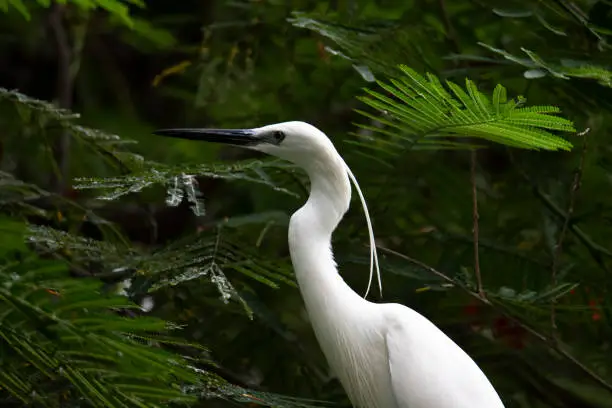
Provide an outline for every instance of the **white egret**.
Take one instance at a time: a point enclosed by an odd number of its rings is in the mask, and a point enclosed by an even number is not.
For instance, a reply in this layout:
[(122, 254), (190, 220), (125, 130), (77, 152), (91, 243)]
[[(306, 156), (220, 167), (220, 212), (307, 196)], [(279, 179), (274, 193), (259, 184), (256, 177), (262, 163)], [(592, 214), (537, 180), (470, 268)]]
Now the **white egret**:
[(263, 152), (292, 162), (305, 170), (311, 181), (310, 195), (306, 203), (291, 216), (288, 235), (291, 258), (301, 293), (318, 341), (332, 370), (338, 377), (353, 405), (359, 408), (503, 408), (503, 403), (484, 373), (465, 352), (430, 321), (412, 309), (399, 304), (378, 304), (367, 301), (352, 290), (339, 275), (333, 256), (331, 245), (332, 234), (349, 207), (352, 192), (349, 179), (353, 180), (364, 206), (370, 234), (371, 258), (376, 262), (376, 254), (366, 205), (358, 185), (350, 170), (325, 134), (311, 125), (301, 122), (287, 122), (253, 129), (170, 129), (155, 131), (158, 135), (230, 144)]

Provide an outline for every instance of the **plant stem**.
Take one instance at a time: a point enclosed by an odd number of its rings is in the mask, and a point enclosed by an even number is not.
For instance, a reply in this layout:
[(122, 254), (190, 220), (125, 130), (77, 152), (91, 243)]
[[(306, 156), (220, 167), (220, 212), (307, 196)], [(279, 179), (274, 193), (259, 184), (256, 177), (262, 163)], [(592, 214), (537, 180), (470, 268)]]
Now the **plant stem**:
[[(583, 139), (583, 145), (579, 165), (575, 172), (569, 195), (569, 202), (567, 211), (565, 215), (565, 219), (556, 244), (551, 267), (551, 287), (553, 288), (557, 286), (558, 281), (557, 276), (562, 250), (563, 243), (574, 212), (576, 193), (580, 188), (587, 148), (587, 139), (586, 132), (582, 133)], [(551, 332), (552, 337), (556, 338), (557, 329), (556, 318), (556, 297), (551, 300), (550, 310)]]
[[(65, 24), (65, 17), (69, 6), (55, 2), (51, 6), (48, 18), (52, 34), (56, 43), (57, 59), (57, 103), (60, 108), (70, 110), (73, 105), (74, 83), (80, 67), (80, 59), (84, 45), (87, 25), (87, 20), (68, 29)], [(53, 188), (59, 193), (64, 192), (67, 187), (67, 180), (69, 176), (70, 150), (71, 135), (66, 131), (62, 131), (52, 148), (54, 159), (57, 165), (57, 173), (52, 181)], [(73, 35), (69, 35), (71, 30)]]
[[(573, 233), (576, 237), (587, 249), (593, 259), (604, 271), (609, 272), (609, 270), (604, 261), (603, 257), (604, 255), (612, 259), (612, 252), (601, 245), (595, 242), (570, 219), (568, 223), (568, 230)], [(548, 195), (543, 192), (537, 184), (520, 166), (515, 160), (513, 155), (509, 152), (509, 156), (512, 162), (517, 168), (521, 177), (532, 186), (532, 190), (536, 198), (537, 198), (557, 217), (562, 220), (567, 219), (567, 215)]]
[(474, 259), (474, 268), (477, 284), (477, 290), (480, 296), (484, 298), (486, 297), (483, 287), (480, 267), (479, 252), (479, 222), (478, 201), (476, 181), (476, 175), (477, 153), (476, 148), (471, 151), (471, 174), (472, 200), (473, 222), (473, 237)]
[[(66, 6), (54, 2), (50, 10), (49, 19), (49, 23), (56, 43), (57, 59), (57, 102), (59, 107), (65, 109), (70, 109), (72, 105), (73, 86), (73, 82), (70, 77), (71, 51), (68, 35), (63, 22)], [(70, 136), (66, 131), (62, 131), (58, 139), (53, 146), (53, 156), (59, 170), (53, 181), (53, 188), (59, 193), (63, 192), (66, 186), (65, 181), (68, 172), (69, 162)]]

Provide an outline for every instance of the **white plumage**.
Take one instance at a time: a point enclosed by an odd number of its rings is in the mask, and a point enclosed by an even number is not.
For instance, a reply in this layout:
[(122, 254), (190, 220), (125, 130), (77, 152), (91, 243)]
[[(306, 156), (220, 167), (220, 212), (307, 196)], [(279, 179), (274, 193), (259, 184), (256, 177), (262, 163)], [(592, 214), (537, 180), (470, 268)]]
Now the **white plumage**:
[(292, 261), (305, 305), (319, 343), (333, 371), (338, 377), (353, 405), (359, 408), (503, 408), (503, 403), (485, 375), (467, 354), (431, 322), (414, 310), (399, 304), (374, 304), (360, 297), (344, 281), (338, 273), (331, 248), (332, 233), (348, 209), (351, 197), (350, 171), (326, 135), (311, 125), (301, 122), (287, 122), (249, 130), (213, 130), (201, 129), (160, 131), (156, 133), (171, 136), (231, 143), (267, 153), (290, 161), (305, 169), (311, 181), (311, 189), (309, 199), (291, 218), (289, 229), (289, 243)]

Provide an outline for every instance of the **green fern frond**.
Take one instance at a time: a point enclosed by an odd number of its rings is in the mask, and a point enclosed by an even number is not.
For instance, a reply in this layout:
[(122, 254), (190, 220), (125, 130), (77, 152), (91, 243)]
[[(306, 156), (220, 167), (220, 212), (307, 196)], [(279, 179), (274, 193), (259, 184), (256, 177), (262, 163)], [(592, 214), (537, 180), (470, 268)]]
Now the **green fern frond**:
[[(29, 253), (22, 238), (26, 233), (24, 226), (18, 222), (3, 221), (0, 237), (0, 259), (10, 259), (8, 254), (15, 251), (23, 253), (20, 262), (0, 264), (0, 342), (2, 365), (0, 372), (0, 388), (4, 396), (10, 395), (8, 402), (19, 401), (23, 404), (59, 407), (64, 399), (81, 399), (91, 406), (108, 408), (163, 407), (176, 403), (191, 403), (201, 398), (217, 398), (279, 407), (296, 408), (322, 406), (315, 401), (296, 400), (278, 395), (258, 392), (234, 386), (216, 375), (194, 366), (190, 360), (165, 350), (165, 344), (179, 350), (195, 346), (172, 335), (173, 327), (165, 321), (149, 316), (123, 316), (116, 311), (139, 310), (126, 296), (118, 296), (103, 290), (101, 282), (93, 278), (70, 278), (64, 264), (56, 261), (44, 261)], [(177, 244), (175, 248), (146, 257), (141, 255), (140, 263), (152, 273), (171, 274), (175, 267), (186, 268), (188, 260), (205, 254), (207, 250), (201, 239), (188, 245)], [(96, 259), (102, 249), (109, 250), (108, 246), (39, 227), (30, 232), (46, 237), (52, 247), (71, 246), (78, 253), (88, 250)], [(217, 243), (216, 256), (220, 265), (238, 263), (251, 254), (240, 253), (240, 246), (227, 242), (222, 246)], [(262, 261), (260, 266), (246, 266), (258, 274), (267, 267)], [(52, 385), (51, 389), (40, 389), (40, 384)], [(176, 263), (169, 262), (168, 257), (177, 257)], [(211, 364), (204, 359), (198, 359), (198, 363)], [(54, 239), (61, 239), (61, 243), (53, 244)], [(290, 279), (284, 275), (274, 278)], [(123, 252), (115, 251), (114, 258)]]
[[(366, 88), (366, 95), (358, 99), (379, 111), (380, 117), (360, 110), (359, 113), (395, 130), (391, 131), (367, 125), (358, 125), (366, 130), (379, 133), (389, 138), (383, 142), (407, 142), (416, 146), (447, 147), (440, 138), (465, 137), (482, 139), (515, 147), (531, 149), (560, 150), (570, 150), (573, 144), (550, 131), (575, 132), (572, 122), (564, 118), (551, 115), (560, 111), (555, 106), (538, 106), (524, 107), (522, 99), (508, 101), (505, 88), (498, 84), (491, 98), (484, 95), (473, 82), (466, 78), (465, 89), (450, 81), (446, 81), (447, 90), (438, 78), (428, 73), (425, 78), (407, 66), (399, 66), (403, 75), (398, 79), (392, 79), (387, 83), (378, 83), (387, 95)], [(379, 139), (373, 145), (381, 144)]]
[[(158, 347), (152, 347), (133, 340), (132, 335), (168, 332), (166, 321), (148, 317), (125, 318), (112, 311), (138, 307), (124, 297), (102, 294), (99, 282), (91, 279), (70, 279), (63, 264), (31, 258), (28, 262), (6, 267), (0, 271), (0, 278), (5, 283), (0, 291), (0, 341), (3, 351), (3, 369), (4, 375), (0, 376), (0, 387), (22, 401), (30, 403), (37, 401), (37, 395), (44, 395), (51, 400), (50, 393), (38, 392), (37, 374), (42, 374), (46, 379), (45, 383), (55, 383), (58, 387), (67, 382), (73, 387), (71, 393), (76, 392), (93, 406), (106, 407), (166, 406), (170, 401), (194, 401), (193, 397), (181, 392), (180, 384), (198, 384), (201, 376), (192, 371), (181, 358)], [(135, 388), (129, 384), (139, 384)]]
[(205, 279), (216, 287), (222, 301), (226, 303), (232, 300), (239, 302), (250, 317), (252, 317), (252, 310), (231, 282), (228, 274), (235, 276), (239, 274), (247, 278), (273, 288), (278, 288), (280, 284), (296, 287), (291, 267), (288, 261), (272, 261), (262, 258), (261, 254), (244, 248), (244, 245), (237, 244), (229, 230), (224, 232), (218, 231), (217, 235), (213, 238), (200, 235), (182, 240), (171, 247), (154, 254), (141, 265), (142, 273), (150, 277), (151, 283), (149, 291), (153, 292), (166, 287), (187, 284), (196, 280)]
[(79, 178), (75, 180), (74, 189), (81, 189), (108, 190), (98, 198), (104, 200), (114, 200), (131, 193), (139, 192), (145, 188), (155, 185), (164, 185), (169, 193), (167, 204), (177, 206), (185, 197), (193, 203), (192, 207), (197, 215), (203, 215), (202, 203), (195, 176), (246, 181), (265, 185), (277, 191), (292, 195), (297, 195), (289, 190), (274, 183), (267, 171), (271, 170), (288, 168), (286, 164), (271, 160), (265, 161), (251, 160), (229, 164), (200, 164), (180, 166), (169, 166), (159, 163), (145, 162), (138, 171), (128, 175), (111, 178)]
[[(252, 312), (248, 305), (235, 288), (227, 274), (236, 273), (270, 287), (278, 288), (280, 284), (295, 286), (292, 270), (287, 262), (271, 262), (262, 258), (257, 252), (248, 250), (235, 243), (239, 238), (233, 238), (231, 229), (225, 228), (224, 234), (199, 234), (185, 238), (162, 250), (153, 253), (149, 253), (115, 245), (108, 242), (78, 237), (66, 232), (43, 226), (29, 226), (28, 242), (42, 253), (58, 253), (69, 254), (70, 259), (82, 262), (94, 262), (105, 267), (100, 271), (89, 271), (90, 276), (103, 276), (115, 280), (132, 279), (136, 276), (146, 280), (149, 293), (163, 288), (180, 285), (202, 280), (213, 285), (218, 292), (221, 300), (226, 303), (231, 300), (238, 302), (250, 316)], [(261, 224), (267, 222), (265, 217), (258, 220)], [(226, 224), (232, 225), (230, 219)]]

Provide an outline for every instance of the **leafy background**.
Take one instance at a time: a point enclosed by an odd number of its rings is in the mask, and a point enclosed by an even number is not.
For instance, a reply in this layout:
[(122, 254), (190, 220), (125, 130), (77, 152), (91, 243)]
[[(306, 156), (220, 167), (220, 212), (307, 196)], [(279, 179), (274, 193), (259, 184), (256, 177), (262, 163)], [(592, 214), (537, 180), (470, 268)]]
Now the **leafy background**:
[[(292, 273), (286, 240), (288, 218), (307, 196), (308, 180), (291, 165), (231, 148), (152, 137), (155, 128), (184, 126), (249, 127), (288, 120), (307, 120), (327, 132), (354, 171), (368, 199), (380, 251), (384, 290), (383, 300), (407, 304), (434, 321), (481, 365), (509, 407), (612, 407), (610, 270), (612, 253), (608, 239), (612, 219), (610, 145), (606, 140), (611, 106), (610, 36), (612, 3), (602, 0), (430, 1), (279, 1), (1, 0), (0, 113), (0, 405), (5, 406), (94, 406), (113, 407), (270, 405), (279, 407), (350, 406), (338, 382), (331, 377), (314, 339)], [(367, 233), (356, 201), (333, 238), (341, 273), (358, 293), (366, 292), (368, 263)], [(447, 91), (432, 100), (425, 91)], [(466, 92), (456, 94), (449, 80)], [(524, 149), (538, 146), (555, 152)], [(479, 217), (474, 217), (474, 192)]]

